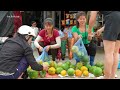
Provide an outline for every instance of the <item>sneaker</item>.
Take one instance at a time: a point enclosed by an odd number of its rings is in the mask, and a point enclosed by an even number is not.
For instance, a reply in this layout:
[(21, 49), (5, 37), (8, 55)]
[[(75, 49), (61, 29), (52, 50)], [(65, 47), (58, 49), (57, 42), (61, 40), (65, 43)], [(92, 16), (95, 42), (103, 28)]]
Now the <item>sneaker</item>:
[(118, 78), (117, 74), (116, 76), (115, 74), (115, 78)]

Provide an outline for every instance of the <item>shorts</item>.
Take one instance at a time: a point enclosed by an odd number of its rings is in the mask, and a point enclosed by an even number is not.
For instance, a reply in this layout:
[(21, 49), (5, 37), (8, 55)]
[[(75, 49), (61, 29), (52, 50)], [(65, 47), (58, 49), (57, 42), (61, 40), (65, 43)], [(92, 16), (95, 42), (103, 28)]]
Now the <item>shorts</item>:
[(116, 12), (113, 12), (110, 14), (104, 17), (105, 21), (105, 27), (103, 35), (103, 40), (107, 40), (112, 41), (120, 40), (120, 12), (114, 11)]

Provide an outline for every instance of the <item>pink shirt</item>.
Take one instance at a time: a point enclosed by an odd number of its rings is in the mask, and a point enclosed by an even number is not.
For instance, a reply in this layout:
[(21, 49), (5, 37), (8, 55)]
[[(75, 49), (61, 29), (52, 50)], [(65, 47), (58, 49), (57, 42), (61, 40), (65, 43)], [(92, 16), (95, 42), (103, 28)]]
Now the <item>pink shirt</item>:
[(59, 34), (58, 30), (54, 29), (53, 30), (53, 36), (51, 37), (48, 36), (46, 30), (44, 29), (39, 32), (39, 36), (41, 36), (44, 42), (45, 47), (46, 46), (51, 44), (50, 43), (51, 41), (55, 41), (56, 43), (56, 37), (60, 36), (59, 35)]

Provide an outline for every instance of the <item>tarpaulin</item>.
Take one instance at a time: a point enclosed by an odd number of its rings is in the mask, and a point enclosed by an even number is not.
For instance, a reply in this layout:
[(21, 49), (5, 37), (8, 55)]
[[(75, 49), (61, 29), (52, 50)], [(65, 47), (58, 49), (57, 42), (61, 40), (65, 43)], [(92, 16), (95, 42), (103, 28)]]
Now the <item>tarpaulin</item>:
[(21, 11), (0, 11), (0, 37), (5, 37), (13, 33), (14, 32), (16, 32), (18, 28), (22, 25), (22, 16), (20, 12)]

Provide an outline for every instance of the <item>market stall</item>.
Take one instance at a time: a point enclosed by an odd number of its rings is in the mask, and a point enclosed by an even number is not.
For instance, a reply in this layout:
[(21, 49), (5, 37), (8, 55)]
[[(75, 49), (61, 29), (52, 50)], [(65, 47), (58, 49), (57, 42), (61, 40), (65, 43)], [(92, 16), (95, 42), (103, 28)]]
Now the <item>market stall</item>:
[(81, 44), (78, 45), (79, 41), (82, 41), (80, 39), (78, 42), (77, 41), (73, 47), (72, 47), (71, 51), (73, 52), (74, 56), (73, 60), (65, 59), (67, 60), (60, 62), (62, 61), (56, 62), (58, 61), (52, 61), (45, 51), (44, 50), (40, 56), (36, 58), (37, 62), (41, 65), (45, 65), (49, 68), (45, 71), (46, 70), (40, 71), (36, 71), (34, 70), (29, 66), (27, 70), (29, 78), (32, 79), (48, 78), (52, 79), (50, 78), (98, 78), (104, 75), (104, 70), (103, 72), (104, 66), (105, 65), (101, 62), (100, 61), (95, 63), (93, 66), (91, 66), (89, 60), (89, 56), (87, 54), (86, 50), (83, 46), (83, 43), (82, 46), (78, 46)]

